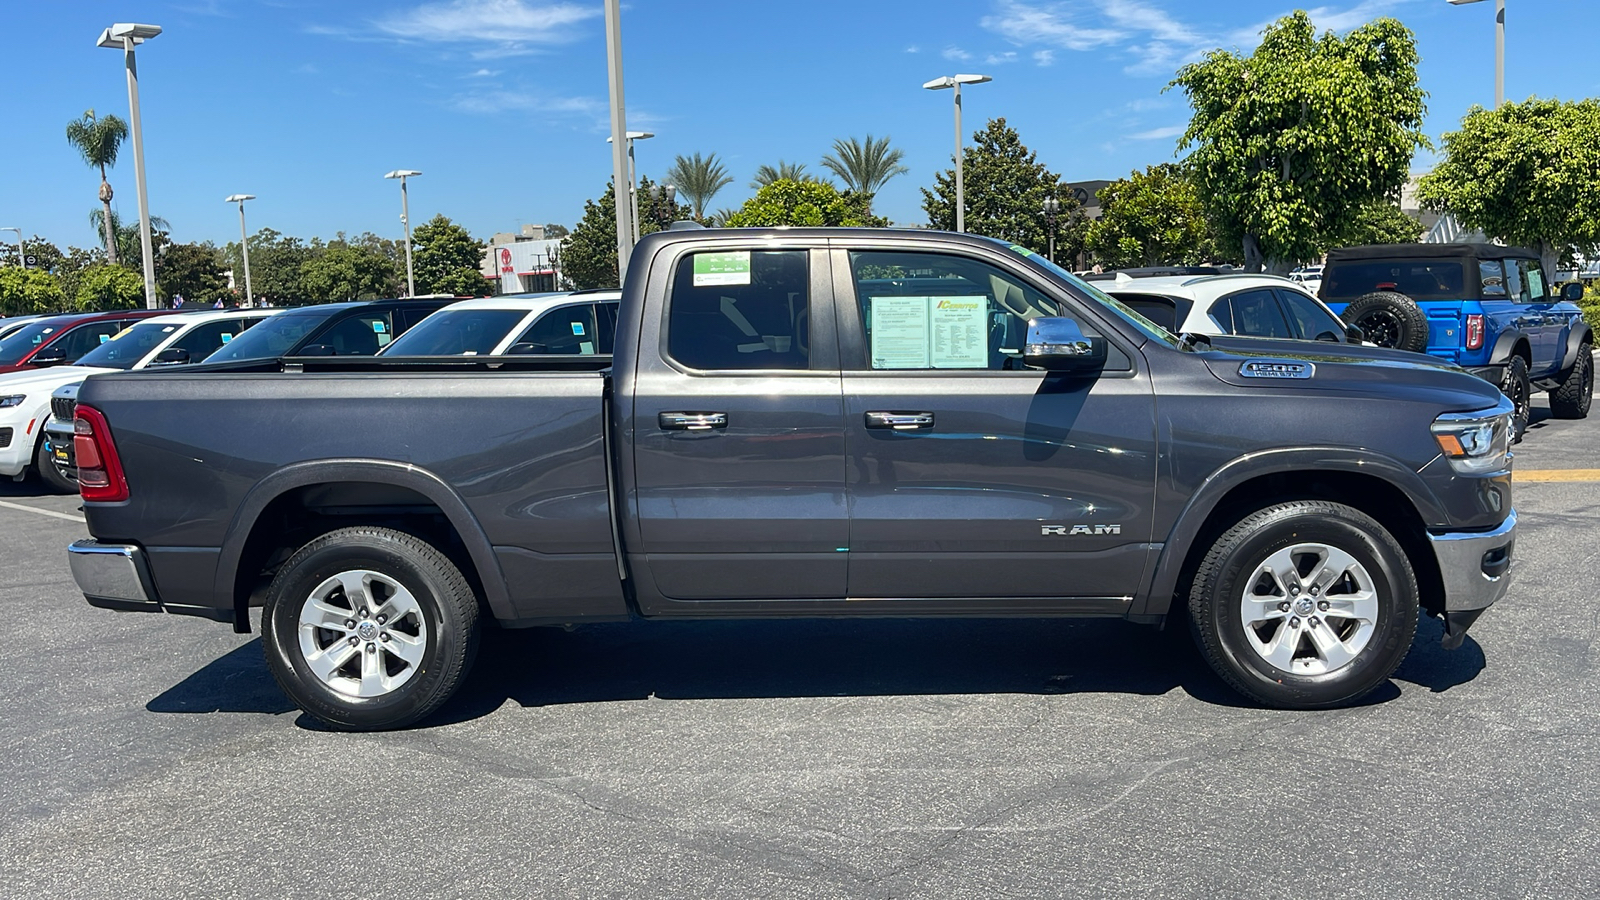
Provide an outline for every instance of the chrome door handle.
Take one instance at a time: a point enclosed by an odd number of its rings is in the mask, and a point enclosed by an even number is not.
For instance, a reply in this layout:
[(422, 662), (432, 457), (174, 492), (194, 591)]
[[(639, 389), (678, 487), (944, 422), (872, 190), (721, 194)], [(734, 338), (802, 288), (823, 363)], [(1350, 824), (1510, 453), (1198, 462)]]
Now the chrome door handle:
[(936, 419), (932, 412), (913, 412), (867, 411), (865, 415), (866, 428), (909, 430), (932, 428)]
[(662, 412), (658, 414), (658, 426), (664, 430), (677, 430), (700, 431), (727, 427), (728, 421), (726, 413), (718, 412), (694, 413), (688, 412)]

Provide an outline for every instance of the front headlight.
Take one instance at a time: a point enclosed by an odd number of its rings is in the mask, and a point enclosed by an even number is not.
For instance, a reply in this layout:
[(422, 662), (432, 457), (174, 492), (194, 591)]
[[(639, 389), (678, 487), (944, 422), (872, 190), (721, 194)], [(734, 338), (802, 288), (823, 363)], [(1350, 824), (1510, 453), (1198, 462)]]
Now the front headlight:
[(0, 397), (0, 409), (10, 408), (21, 405), (26, 399), (26, 395), (11, 395), (9, 396)]
[(1468, 413), (1454, 413), (1442, 415), (1435, 420), (1431, 429), (1442, 454), (1456, 472), (1464, 474), (1479, 474), (1498, 471), (1505, 467), (1511, 440), (1513, 408), (1508, 401), (1494, 409)]

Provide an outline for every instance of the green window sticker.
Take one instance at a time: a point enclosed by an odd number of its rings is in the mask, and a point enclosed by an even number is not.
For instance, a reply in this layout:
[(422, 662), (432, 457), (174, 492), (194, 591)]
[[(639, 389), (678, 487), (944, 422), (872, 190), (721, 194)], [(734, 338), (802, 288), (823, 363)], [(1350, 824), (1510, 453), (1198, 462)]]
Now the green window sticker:
[(693, 257), (693, 286), (747, 285), (751, 283), (750, 251), (732, 251), (727, 252), (696, 253)]

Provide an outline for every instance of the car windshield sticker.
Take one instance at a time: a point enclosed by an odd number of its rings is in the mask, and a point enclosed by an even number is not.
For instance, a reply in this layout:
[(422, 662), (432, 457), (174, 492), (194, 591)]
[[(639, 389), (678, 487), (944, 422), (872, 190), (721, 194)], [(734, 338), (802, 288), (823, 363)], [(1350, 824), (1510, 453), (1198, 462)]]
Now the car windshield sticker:
[(693, 286), (746, 285), (751, 283), (750, 251), (731, 251), (732, 252), (696, 253), (693, 257)]
[(870, 298), (870, 334), (872, 369), (933, 368), (937, 369), (986, 368), (988, 360), (986, 319), (987, 298), (980, 296), (886, 296)]
[(585, 333), (584, 325), (580, 322), (572, 322), (571, 327), (573, 335), (578, 336), (583, 336)]

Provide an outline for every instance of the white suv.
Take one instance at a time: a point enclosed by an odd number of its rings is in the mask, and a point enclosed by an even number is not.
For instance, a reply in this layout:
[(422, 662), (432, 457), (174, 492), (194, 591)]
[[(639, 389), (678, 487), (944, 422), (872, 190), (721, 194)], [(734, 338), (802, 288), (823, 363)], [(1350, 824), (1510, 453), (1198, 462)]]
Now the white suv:
[(1301, 285), (1279, 276), (1252, 274), (1231, 274), (1131, 277), (1120, 274), (1112, 278), (1098, 278), (1091, 283), (1173, 333), (1230, 334), (1245, 336), (1339, 342), (1361, 342), (1360, 330), (1348, 325)]

